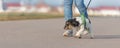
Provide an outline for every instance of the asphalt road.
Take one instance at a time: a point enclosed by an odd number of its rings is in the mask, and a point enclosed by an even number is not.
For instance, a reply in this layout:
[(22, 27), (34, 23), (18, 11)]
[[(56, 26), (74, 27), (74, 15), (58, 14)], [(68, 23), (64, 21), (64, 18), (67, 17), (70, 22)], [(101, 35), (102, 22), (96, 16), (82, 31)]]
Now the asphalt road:
[(120, 18), (104, 17), (92, 17), (89, 19), (91, 19), (93, 27), (94, 35), (95, 35), (94, 39), (90, 39), (86, 37), (85, 38), (79, 39), (72, 37), (63, 37), (62, 34), (64, 32), (63, 28), (64, 24), (64, 20), (63, 18), (51, 19), (32, 20), (28, 20), (14, 21), (0, 21), (0, 48), (120, 48)]

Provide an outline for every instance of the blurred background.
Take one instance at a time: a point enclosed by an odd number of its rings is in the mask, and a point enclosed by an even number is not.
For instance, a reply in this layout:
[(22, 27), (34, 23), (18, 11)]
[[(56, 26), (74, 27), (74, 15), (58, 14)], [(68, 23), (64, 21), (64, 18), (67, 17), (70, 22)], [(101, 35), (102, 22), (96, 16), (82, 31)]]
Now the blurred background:
[[(38, 16), (44, 16), (48, 16), (49, 13), (51, 16), (58, 16), (62, 17), (64, 16), (63, 13), (64, 15), (64, 10), (63, 5), (64, 7), (63, 1), (65, 0), (0, 0), (0, 13), (3, 18), (3, 15), (6, 20), (6, 16), (5, 18), (6, 15), (8, 19), (8, 16), (37, 16), (36, 18), (38, 18)], [(112, 17), (116, 16), (120, 16), (120, 1), (118, 0), (92, 0), (92, 1), (89, 7), (88, 12), (89, 16), (114, 16)], [(74, 8), (74, 12), (75, 16), (76, 14), (78, 15), (79, 13), (77, 9), (77, 8), (74, 7), (73, 10)], [(88, 4), (89, 0), (83, 0), (85, 1), (85, 5), (86, 5)], [(4, 19), (2, 18), (0, 18), (0, 19)], [(31, 14), (32, 13), (34, 14)]]

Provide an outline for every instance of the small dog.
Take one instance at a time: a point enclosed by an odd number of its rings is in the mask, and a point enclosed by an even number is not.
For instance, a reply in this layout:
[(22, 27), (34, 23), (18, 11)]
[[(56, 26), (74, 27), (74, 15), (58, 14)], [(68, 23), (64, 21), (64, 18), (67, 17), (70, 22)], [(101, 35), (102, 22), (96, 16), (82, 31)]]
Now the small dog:
[[(66, 21), (64, 29), (67, 30), (73, 30), (73, 28), (76, 28), (77, 33), (76, 33), (74, 37), (79, 38), (83, 37), (81, 36), (84, 35), (89, 34), (91, 39), (93, 38), (92, 30), (91, 25), (91, 24), (90, 20), (86, 18), (85, 20), (85, 24), (84, 25), (81, 17), (75, 17), (74, 19), (70, 19)], [(68, 33), (64, 32), (66, 33), (63, 33), (63, 36), (68, 36), (70, 33), (66, 32)], [(71, 34), (72, 34), (73, 33), (71, 33)]]

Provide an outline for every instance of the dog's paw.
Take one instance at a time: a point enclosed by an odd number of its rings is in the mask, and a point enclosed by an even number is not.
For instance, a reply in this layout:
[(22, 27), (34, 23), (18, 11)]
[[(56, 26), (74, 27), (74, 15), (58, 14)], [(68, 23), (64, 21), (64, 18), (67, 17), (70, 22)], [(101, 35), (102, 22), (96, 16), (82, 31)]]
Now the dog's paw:
[(67, 34), (63, 34), (64, 37), (68, 37), (68, 35)]
[(83, 37), (79, 36), (74, 36), (74, 38), (78, 38), (81, 39)]
[(90, 37), (90, 39), (95, 39), (92, 37)]
[(74, 35), (71, 35), (63, 34), (64, 37), (72, 37)]
[(64, 37), (72, 37), (73, 35), (73, 31), (71, 30), (66, 30), (63, 34)]
[(72, 37), (73, 35), (72, 34), (68, 34), (64, 33), (63, 36), (66, 37)]
[(65, 37), (69, 37), (70, 36), (66, 33), (63, 33), (64, 38)]
[(79, 37), (80, 40), (82, 37)]
[(81, 34), (83, 35), (87, 35), (88, 33), (88, 31), (86, 30)]

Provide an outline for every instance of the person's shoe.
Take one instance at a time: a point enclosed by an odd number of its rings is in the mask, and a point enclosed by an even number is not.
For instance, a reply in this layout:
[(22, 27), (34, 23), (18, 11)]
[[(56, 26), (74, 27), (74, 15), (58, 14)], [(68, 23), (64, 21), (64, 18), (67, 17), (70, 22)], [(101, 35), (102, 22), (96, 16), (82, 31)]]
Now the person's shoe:
[(63, 36), (68, 37), (72, 37), (73, 35), (73, 30), (66, 30), (63, 34)]

